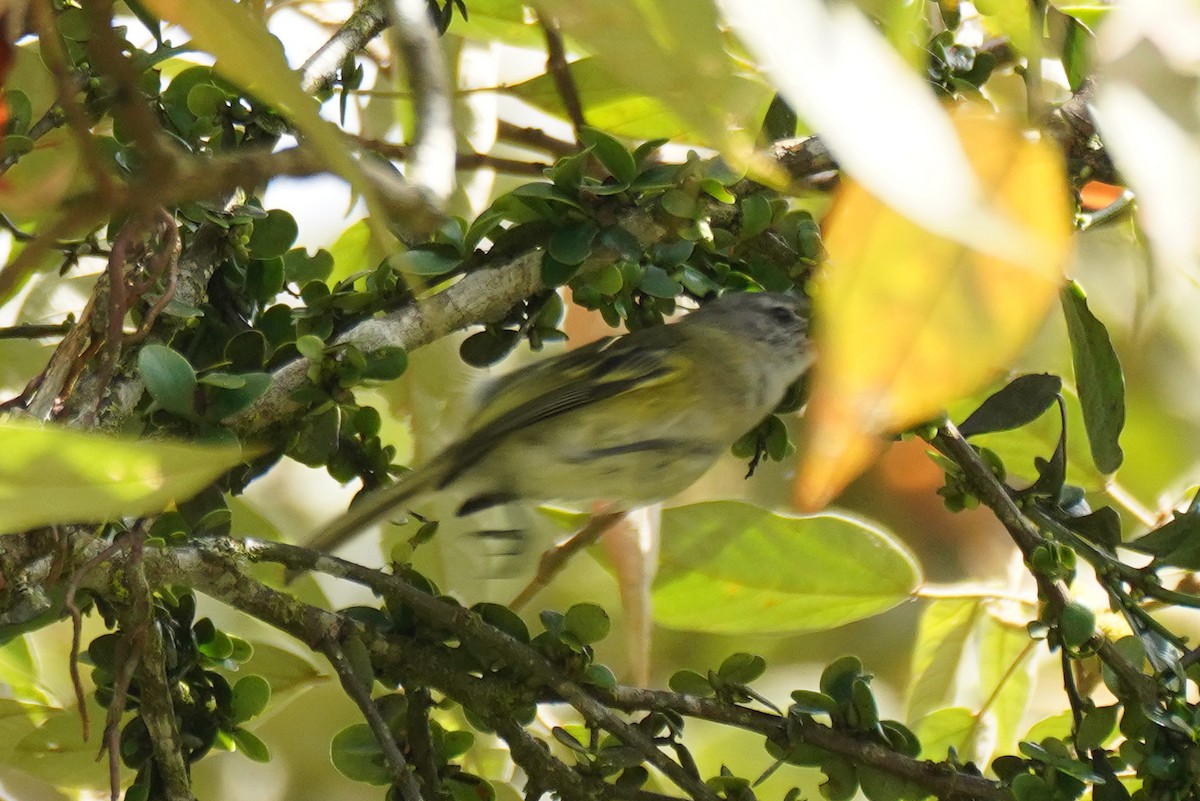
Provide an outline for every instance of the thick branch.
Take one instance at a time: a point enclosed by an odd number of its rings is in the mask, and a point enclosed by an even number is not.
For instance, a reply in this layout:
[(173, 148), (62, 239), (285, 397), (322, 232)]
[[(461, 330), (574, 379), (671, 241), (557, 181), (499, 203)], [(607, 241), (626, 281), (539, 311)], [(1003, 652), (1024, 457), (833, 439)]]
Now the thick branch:
[(409, 83), (415, 96), (416, 126), (413, 151), (407, 175), (409, 182), (429, 191), (438, 206), (445, 202), (453, 189), (456, 157), (449, 76), (437, 31), (430, 16), (426, 0), (392, 0), (391, 8), (395, 23), (395, 40), (406, 68)]

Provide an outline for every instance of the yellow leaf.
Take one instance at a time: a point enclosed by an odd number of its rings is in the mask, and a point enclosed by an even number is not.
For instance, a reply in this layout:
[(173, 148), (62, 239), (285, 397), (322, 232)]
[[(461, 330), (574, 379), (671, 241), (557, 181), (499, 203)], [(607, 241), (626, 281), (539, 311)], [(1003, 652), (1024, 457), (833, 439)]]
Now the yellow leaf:
[(851, 180), (845, 182), (826, 221), (827, 267), (815, 287), (815, 343), (819, 354), (807, 416), (807, 445), (795, 493), (801, 508), (822, 507), (869, 463), (881, 447), (880, 437), (935, 417), (947, 403), (982, 386), (1015, 357), (1042, 321), (1061, 284), (1071, 236), (1071, 215), (1061, 161), (1057, 149), (996, 118), (959, 115), (954, 122), (979, 184), (987, 189), (989, 205), (1032, 245), (1019, 248), (1020, 261), (1000, 259), (931, 233), (889, 208)]

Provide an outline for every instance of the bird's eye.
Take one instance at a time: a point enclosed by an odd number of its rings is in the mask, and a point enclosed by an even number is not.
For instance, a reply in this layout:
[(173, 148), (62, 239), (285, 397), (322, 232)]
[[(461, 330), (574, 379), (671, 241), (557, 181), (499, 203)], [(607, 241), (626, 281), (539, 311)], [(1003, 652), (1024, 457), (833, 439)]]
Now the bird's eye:
[(792, 323), (797, 319), (797, 315), (793, 310), (783, 306), (777, 306), (770, 309), (769, 313), (775, 321), (782, 325)]

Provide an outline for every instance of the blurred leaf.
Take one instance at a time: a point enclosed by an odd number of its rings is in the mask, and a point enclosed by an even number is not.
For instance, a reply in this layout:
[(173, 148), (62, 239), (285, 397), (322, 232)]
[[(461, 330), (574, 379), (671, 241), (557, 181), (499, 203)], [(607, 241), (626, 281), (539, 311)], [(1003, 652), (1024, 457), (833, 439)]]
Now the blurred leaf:
[(992, 395), (957, 428), (965, 438), (976, 434), (1011, 430), (1033, 422), (1053, 404), (1062, 388), (1062, 382), (1059, 377), (1045, 374), (1032, 374), (1017, 377), (999, 391)]
[[(614, 135), (636, 139), (677, 138), (696, 138), (696, 129), (662, 100), (624, 82), (613, 80), (599, 59), (586, 57), (570, 63), (570, 70), (585, 109), (590, 125)], [(732, 115), (751, 124), (763, 117), (772, 97), (772, 88), (758, 80), (735, 74), (731, 83), (736, 88), (732, 100), (738, 104)], [(536, 107), (555, 115), (565, 115), (560, 95), (550, 74), (543, 74), (509, 87), (509, 92)], [(701, 136), (701, 143), (710, 143), (707, 137)], [(631, 180), (612, 172), (620, 180)], [(593, 144), (585, 136), (585, 144)], [(611, 173), (616, 165), (608, 166)]]
[(1075, 19), (1094, 30), (1097, 26), (1114, 7), (1108, 0), (1051, 0), (1051, 5), (1064, 14)]
[(160, 512), (172, 502), (186, 500), (246, 457), (239, 447), (202, 445), (160, 440), (134, 440), (59, 428), (0, 422), (0, 451), (6, 455), (0, 462), (0, 533), (16, 532), (39, 526), (77, 522), (93, 522)]
[(862, 521), (836, 514), (807, 517), (786, 516), (739, 502), (712, 502), (673, 508), (663, 511), (660, 569), (653, 586), (655, 621), (670, 628), (726, 634), (787, 633), (823, 630), (880, 613), (909, 599), (921, 580), (919, 570), (911, 555), (888, 533)]
[(333, 259), (333, 268), (329, 277), (330, 283), (337, 283), (360, 271), (373, 269), (381, 262), (385, 255), (384, 251), (372, 238), (370, 228), (366, 220), (358, 220), (345, 229), (328, 249)]
[(720, 5), (729, 24), (809, 130), (818, 130), (844, 172), (873, 196), (924, 229), (977, 250), (1012, 259), (1039, 248), (988, 199), (990, 175), (974, 173), (946, 112), (930, 92), (924, 75), (909, 67), (871, 22), (849, 3), (828, 4), (820, 0), (759, 0), (753, 3), (723, 0)]
[(0, 700), (0, 764), (12, 764), (14, 760), (11, 753), (16, 743), (36, 730), (48, 717), (62, 714), (61, 710), (52, 706), (29, 701), (5, 698)]
[(992, 748), (990, 754), (961, 752), (961, 757), (986, 761), (995, 753), (1011, 753), (1017, 739), (1018, 726), (1030, 702), (1033, 662), (1031, 658), (1038, 645), (1030, 639), (1024, 626), (1012, 623), (990, 614), (982, 620), (978, 660), (979, 692), (982, 700), (991, 702), (986, 711), (994, 720)]
[(969, 745), (975, 731), (976, 719), (970, 710), (958, 706), (936, 710), (915, 722), (913, 729), (921, 744), (921, 758), (934, 761), (946, 760), (948, 751), (952, 748), (960, 755), (970, 753)]
[(956, 120), (978, 176), (990, 189), (992, 206), (1026, 228), (1027, 236), (1043, 245), (1024, 262), (1003, 261), (926, 231), (882, 203), (854, 181), (844, 182), (825, 225), (829, 265), (819, 280), (814, 338), (819, 355), (806, 420), (809, 435), (795, 494), (801, 508), (813, 509), (825, 504), (872, 459), (879, 446), (877, 437), (929, 420), (951, 401), (977, 389), (1008, 364), (1035, 332), (1058, 289), (1070, 242), (1070, 213), (1059, 154), (1048, 144), (1030, 139), (997, 119), (961, 116)]
[(984, 16), (984, 23), (989, 31), (1008, 39), (1021, 54), (1029, 54), (1032, 45), (1031, 30), (1031, 17), (1033, 13), (1027, 0), (976, 0), (975, 5), (980, 14)]
[(1106, 328), (1089, 310), (1085, 293), (1077, 283), (1073, 282), (1062, 290), (1061, 297), (1071, 347), (1076, 386), (1082, 406), (1085, 425), (1095, 465), (1104, 474), (1116, 472), (1123, 460), (1123, 454), (1118, 440), (1125, 422), (1125, 389), (1123, 373)]
[[(732, 164), (743, 164), (752, 153), (753, 138), (772, 96), (770, 88), (737, 78), (737, 65), (726, 51), (712, 0), (611, 0), (601, 3), (580, 3), (569, 0), (551, 0), (542, 6), (557, 19), (564, 33), (591, 55), (598, 69), (609, 80), (655, 99), (691, 128), (703, 143), (720, 149)], [(587, 91), (580, 88), (591, 125), (619, 132), (593, 117)], [(754, 115), (736, 116), (757, 105)], [(660, 130), (642, 138), (669, 135)]]
[(968, 638), (977, 625), (982, 607), (981, 599), (936, 599), (928, 602), (922, 614), (914, 647), (908, 691), (908, 720), (916, 719), (944, 705), (953, 698), (956, 680)]
[[(73, 707), (65, 710), (45, 710), (44, 723), (15, 742), (9, 757), (10, 763), (19, 765), (23, 772), (61, 788), (84, 788), (99, 791), (108, 789), (108, 772), (96, 769), (96, 744), (83, 741), (78, 709)], [(93, 700), (88, 701), (88, 712), (92, 720), (104, 720), (105, 711)]]
[[(0, 646), (0, 683), (7, 687), (7, 693), (17, 701), (48, 705), (54, 701), (49, 690), (41, 684), (41, 669), (33, 643), (27, 635), (16, 637)], [(5, 739), (0, 735), (0, 743)]]

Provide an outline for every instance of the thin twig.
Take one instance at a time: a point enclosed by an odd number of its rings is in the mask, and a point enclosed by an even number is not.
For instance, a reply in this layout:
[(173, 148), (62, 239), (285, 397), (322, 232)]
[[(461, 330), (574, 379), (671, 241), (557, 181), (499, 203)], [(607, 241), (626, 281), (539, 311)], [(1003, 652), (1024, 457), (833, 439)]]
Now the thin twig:
[(536, 18), (545, 38), (547, 54), (547, 70), (552, 78), (567, 115), (574, 129), (577, 141), (579, 140), (579, 133), (587, 124), (580, 96), (567, 60), (562, 36), (557, 20), (551, 16), (542, 7), (536, 7)]
[(399, 791), (403, 801), (422, 801), (422, 794), (414, 776), (392, 734), (370, 694), (369, 688), (362, 683), (356, 675), (340, 644), (330, 637), (322, 649), (338, 676), (341, 684), (349, 697), (355, 702), (375, 737), (391, 773), (392, 783)]

